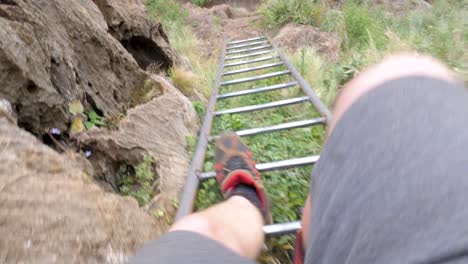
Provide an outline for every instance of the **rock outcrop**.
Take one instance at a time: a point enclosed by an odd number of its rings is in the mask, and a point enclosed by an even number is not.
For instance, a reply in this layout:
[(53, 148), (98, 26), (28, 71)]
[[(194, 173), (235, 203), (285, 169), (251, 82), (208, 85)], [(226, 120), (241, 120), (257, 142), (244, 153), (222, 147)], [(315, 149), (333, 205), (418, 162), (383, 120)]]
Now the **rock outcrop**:
[(320, 31), (320, 29), (312, 26), (290, 23), (281, 28), (281, 29), (273, 40), (277, 45), (290, 53), (294, 53), (303, 47), (313, 47), (320, 54), (332, 61), (337, 60), (340, 46), (340, 41), (338, 36), (336, 33), (324, 32)]
[(88, 161), (73, 155), (61, 155), (41, 143), (31, 134), (19, 128), (6, 118), (0, 116), (0, 238), (0, 263), (124, 263), (125, 259), (144, 243), (162, 233), (154, 218), (140, 209), (134, 199), (103, 191), (93, 179), (93, 171)]
[(109, 184), (116, 191), (121, 182), (117, 172), (121, 164), (135, 166), (139, 164), (146, 155), (154, 158), (158, 177), (158, 183), (156, 194), (169, 200), (176, 198), (182, 189), (185, 181), (190, 162), (186, 149), (186, 137), (196, 135), (198, 128), (198, 117), (189, 100), (167, 81), (161, 77), (153, 76), (162, 94), (145, 104), (136, 107), (128, 111), (127, 115), (120, 123), (118, 130), (114, 131), (103, 129), (94, 129), (80, 135), (78, 139), (92, 154), (90, 160), (94, 166), (96, 176)]
[[(118, 40), (108, 33), (109, 27), (100, 9), (90, 0), (36, 0), (32, 1), (16, 0), (0, 1), (0, 97), (10, 101), (17, 115), (19, 126), (39, 136), (52, 127), (65, 131), (71, 122), (71, 117), (67, 110), (70, 103), (74, 100), (81, 100), (87, 111), (94, 110), (109, 118), (123, 112), (130, 106), (138, 104), (133, 100), (134, 94), (139, 94), (149, 76), (138, 65), (136, 61)], [(158, 25), (152, 27), (146, 19), (144, 23), (135, 21), (131, 26), (126, 21), (122, 25), (123, 29), (130, 26), (132, 32), (127, 35), (114, 29), (114, 37), (122, 36), (121, 42), (127, 41), (127, 49), (134, 51), (136, 59), (154, 52), (149, 58), (166, 66), (174, 64), (175, 56), (167, 47), (167, 40)], [(161, 44), (158, 51), (140, 51), (149, 47), (153, 48)], [(140, 42), (141, 36), (146, 36), (153, 42), (147, 47), (147, 38)], [(144, 15), (139, 12), (136, 17)], [(130, 21), (135, 17), (129, 16)], [(143, 66), (149, 63), (144, 61)]]
[(149, 18), (142, 3), (138, 0), (129, 1), (127, 0), (93, 0), (97, 5), (103, 14), (108, 26), (109, 33), (120, 42), (133, 56), (142, 69), (146, 69), (153, 64), (157, 67), (165, 70), (174, 64), (180, 64), (181, 61), (169, 45), (168, 39), (160, 23), (153, 23)]
[[(178, 58), (169, 46), (167, 39), (159, 24), (151, 24), (139, 0), (126, 1), (122, 0), (0, 0), (0, 228), (0, 263), (122, 263), (142, 244), (160, 235), (170, 219), (165, 217), (163, 224), (138, 205), (134, 198), (120, 196), (115, 192), (118, 182), (115, 164), (138, 165), (146, 155), (153, 157), (158, 178), (155, 182), (158, 194), (149, 207), (164, 205), (178, 195), (183, 186), (190, 161), (185, 148), (187, 135), (195, 135), (198, 128), (197, 116), (189, 100), (162, 77), (152, 76), (143, 69), (152, 64), (164, 69), (178, 62)], [(69, 111), (70, 104), (80, 101), (86, 113), (92, 110), (103, 115), (119, 129), (114, 130), (94, 128), (82, 134), (67, 134), (73, 116)], [(51, 131), (58, 131), (71, 147), (60, 154), (43, 144), (39, 138)], [(90, 150), (91, 157), (87, 159), (71, 150), (82, 145)], [(115, 188), (106, 190), (97, 179), (103, 179)], [(126, 116), (119, 124), (120, 116)]]

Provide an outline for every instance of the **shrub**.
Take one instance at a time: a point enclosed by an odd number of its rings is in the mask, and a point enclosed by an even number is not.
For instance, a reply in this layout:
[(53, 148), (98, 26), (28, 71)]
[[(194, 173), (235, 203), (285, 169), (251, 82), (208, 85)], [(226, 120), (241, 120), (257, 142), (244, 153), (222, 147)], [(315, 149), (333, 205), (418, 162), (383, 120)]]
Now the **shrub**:
[(342, 12), (340, 10), (330, 9), (326, 14), (323, 21), (321, 26), (321, 30), (328, 32), (335, 32), (340, 33), (341, 36), (344, 31), (344, 20)]
[(199, 120), (203, 120), (206, 112), (206, 108), (204, 104), (204, 102), (200, 101), (193, 101), (192, 104), (197, 114), (197, 116), (201, 119)]
[(349, 49), (356, 47), (360, 49), (364, 48), (373, 43), (379, 48), (384, 48), (386, 43), (385, 30), (383, 23), (374, 15), (370, 9), (364, 6), (357, 4), (350, 0), (345, 6), (343, 11), (344, 15), (345, 31), (346, 35), (343, 42), (348, 50)]
[(209, 98), (213, 81), (215, 77), (217, 64), (214, 56), (209, 58), (203, 57), (200, 51), (201, 47), (201, 42), (194, 33), (190, 25), (185, 24), (184, 20), (187, 15), (187, 12), (183, 10), (181, 6), (173, 1), (161, 0), (148, 0), (146, 3), (148, 11), (153, 20), (160, 21), (163, 25), (165, 31), (169, 39), (170, 44), (181, 58), (190, 63), (192, 69), (197, 81), (197, 88), (202, 95)]
[(191, 0), (192, 3), (198, 6), (203, 7), (207, 5), (210, 1), (208, 0)]
[(263, 17), (262, 24), (265, 28), (276, 29), (287, 23), (292, 22), (316, 26), (320, 26), (324, 19), (326, 10), (325, 5), (319, 4), (311, 0), (265, 0), (262, 6), (260, 7), (259, 12)]
[(169, 75), (175, 87), (177, 87), (184, 95), (188, 96), (193, 95), (194, 91), (197, 86), (197, 79), (193, 72), (185, 70), (182, 68), (178, 67), (174, 67), (169, 70)]
[(151, 156), (145, 156), (143, 161), (138, 165), (134, 168), (134, 172), (128, 168), (128, 166), (124, 164), (120, 166), (118, 173), (122, 180), (120, 190), (124, 195), (129, 195), (135, 198), (138, 202), (140, 206), (147, 204), (152, 198), (154, 194), (153, 184), (155, 180), (155, 174), (153, 170), (153, 165), (154, 161)]
[(147, 0), (146, 5), (149, 13), (152, 18), (157, 21), (167, 23), (177, 23), (182, 21), (187, 14), (183, 12), (179, 4), (175, 2), (171, 1), (163, 0)]
[(463, 11), (463, 5), (457, 1), (444, 1), (440, 0), (434, 2), (430, 10), (418, 10), (411, 12), (406, 16), (394, 19), (391, 26), (395, 33), (399, 35), (402, 40), (408, 43), (413, 47), (420, 52), (427, 53), (443, 61), (456, 70), (460, 70), (466, 60), (466, 50), (465, 46), (467, 37), (463, 22), (466, 12)]

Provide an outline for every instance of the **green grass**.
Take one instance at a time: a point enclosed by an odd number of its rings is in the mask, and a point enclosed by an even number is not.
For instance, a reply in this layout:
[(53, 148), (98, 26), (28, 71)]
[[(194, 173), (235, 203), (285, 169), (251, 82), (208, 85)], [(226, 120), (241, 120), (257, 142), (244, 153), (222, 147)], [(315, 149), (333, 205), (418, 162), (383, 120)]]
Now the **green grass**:
[[(307, 128), (303, 128), (248, 137), (243, 138), (244, 142), (248, 145), (258, 163), (263, 163), (320, 154), (321, 145), (325, 138), (326, 133), (323, 126), (315, 126)], [(313, 166), (280, 171), (262, 173), (262, 177), (271, 201), (273, 219), (276, 223), (299, 220), (301, 215), (301, 209), (304, 205), (310, 185), (310, 174)], [(211, 134), (216, 135), (229, 130), (233, 131), (307, 119), (321, 116), (310, 103), (295, 105), (241, 114), (225, 115), (215, 117)], [(218, 101), (217, 110), (221, 110), (250, 105), (260, 104), (304, 95), (298, 87), (226, 99)], [(197, 198), (196, 204), (198, 211), (223, 200), (217, 182), (213, 179), (202, 183)], [(285, 82), (292, 81), (291, 77), (283, 76), (244, 84), (221, 87), (220, 94), (257, 87), (262, 87)], [(307, 50), (293, 59), (293, 63), (301, 70), (308, 71), (312, 69), (317, 72), (322, 72), (320, 62), (308, 60), (313, 51)], [(274, 251), (285, 253), (283, 249), (292, 249), (293, 237), (286, 236), (282, 238), (269, 240), (267, 243), (270, 249), (270, 253)], [(224, 78), (223, 81), (252, 76), (264, 73), (284, 70), (283, 66), (277, 68), (246, 74), (237, 75)], [(204, 171), (213, 171), (214, 147), (212, 143), (208, 149)], [(272, 255), (268, 253), (261, 256), (261, 262), (268, 263)], [(321, 90), (322, 95), (326, 97), (329, 92), (325, 90)], [(230, 70), (240, 69), (245, 66), (230, 68)], [(283, 262), (288, 261), (289, 257), (284, 257)], [(253, 67), (262, 63), (248, 65)]]
[(389, 28), (399, 36), (401, 40), (409, 45), (417, 51), (429, 54), (444, 62), (459, 72), (466, 76), (467, 72), (466, 66), (466, 62), (468, 58), (466, 48), (468, 37), (468, 31), (465, 29), (467, 12), (461, 1), (439, 1), (433, 2), (433, 7), (430, 11), (422, 10), (413, 11), (406, 16), (400, 18), (390, 19)]
[(124, 164), (120, 166), (118, 173), (121, 179), (120, 188), (121, 193), (125, 195), (129, 195), (135, 198), (138, 202), (140, 206), (146, 205), (150, 201), (154, 195), (154, 189), (153, 184), (155, 181), (156, 175), (154, 171), (153, 166), (154, 161), (152, 157), (148, 156), (145, 156), (143, 161), (133, 169)]
[(187, 16), (187, 13), (183, 11), (178, 3), (172, 1), (160, 0), (146, 0), (145, 4), (147, 8), (149, 14), (152, 19), (156, 21), (161, 22), (166, 25), (169, 24), (179, 24), (183, 23), (183, 19)]
[[(183, 87), (177, 87), (186, 93), (192, 90), (196, 90), (206, 97), (209, 97), (212, 85), (216, 72), (216, 62), (217, 58), (207, 58), (202, 56), (200, 50), (203, 49), (201, 40), (197, 38), (191, 27), (184, 22), (188, 14), (178, 3), (172, 1), (162, 0), (146, 0), (146, 6), (151, 18), (155, 21), (161, 22), (166, 33), (169, 39), (170, 44), (181, 58), (189, 63), (191, 69), (184, 69), (185, 73), (178, 75), (178, 81), (182, 81)], [(183, 80), (188, 76), (191, 70), (196, 77), (193, 84), (187, 89), (187, 82)], [(176, 68), (180, 71), (182, 66)]]
[[(371, 6), (361, 3), (364, 1), (349, 1), (337, 8), (326, 4), (322, 1), (296, 0), (265, 0), (259, 12), (263, 16), (262, 23), (264, 30), (274, 31), (286, 23), (293, 22), (319, 27), (324, 31), (337, 32), (342, 42), (340, 58), (337, 63), (325, 67), (337, 69), (347, 67), (343, 64), (353, 64), (358, 70), (377, 62), (388, 54), (403, 51), (415, 51), (433, 56), (445, 63), (468, 80), (466, 43), (468, 39), (468, 32), (463, 28), (467, 13), (462, 1), (456, 0), (437, 0), (432, 2), (432, 7), (428, 9), (411, 10), (404, 14), (395, 15), (384, 10), (382, 6)], [(324, 15), (317, 16), (313, 9), (321, 9)]]
[(186, 70), (180, 67), (172, 67), (169, 72), (169, 76), (171, 79), (174, 86), (178, 88), (184, 95), (189, 96), (193, 95), (194, 94), (194, 90), (197, 89), (197, 76), (191, 71)]
[[(444, 1), (440, 0), (433, 1), (430, 9), (410, 11), (403, 15), (396, 15), (386, 12), (382, 7), (365, 5), (357, 1), (348, 1), (340, 7), (327, 5), (327, 1), (311, 0), (264, 0), (259, 12), (262, 17), (261, 24), (264, 30), (275, 31), (285, 24), (291, 22), (315, 26), (324, 31), (336, 32), (342, 42), (339, 58), (335, 63), (316, 53), (312, 47), (305, 46), (294, 54), (288, 54), (290, 59), (326, 105), (330, 108), (343, 85), (366, 67), (379, 61), (388, 54), (403, 51), (416, 51), (434, 56), (468, 79), (466, 65), (468, 58), (465, 47), (468, 34), (463, 25), (466, 15), (462, 2), (453, 0)], [(208, 96), (216, 71), (216, 60), (210, 61), (200, 57), (199, 41), (194, 35), (190, 27), (186, 26), (183, 21), (185, 15), (179, 5), (164, 0), (148, 0), (148, 9), (154, 18), (162, 22), (172, 45), (179, 54), (189, 59), (203, 93)], [(322, 126), (312, 127), (244, 138), (259, 163), (267, 162), (303, 156), (319, 154), (326, 135)], [(309, 190), (311, 166), (297, 169), (265, 173), (261, 174), (271, 198), (274, 222), (282, 222), (299, 219), (300, 211)], [(303, 104), (237, 115), (225, 115), (214, 119), (212, 134), (218, 134), (224, 131), (245, 129), (316, 117), (320, 115), (308, 104)], [(217, 110), (263, 103), (299, 96), (302, 92), (298, 89), (288, 89), (218, 101)], [(291, 236), (267, 241), (270, 250), (259, 259), (264, 263), (291, 263), (289, 252), (293, 243)], [(202, 209), (222, 200), (217, 183), (213, 179), (202, 183), (196, 202), (196, 208)], [(220, 93), (270, 85), (287, 81), (284, 77), (236, 86), (223, 87)], [(211, 171), (213, 166), (213, 145), (209, 145), (204, 171)], [(204, 116), (205, 108), (202, 102), (193, 102), (200, 118)], [(227, 78), (225, 80), (250, 76), (250, 73)], [(191, 146), (195, 146), (196, 140), (190, 137)]]
[[(387, 55), (395, 52), (414, 51), (431, 55), (444, 62), (466, 77), (466, 63), (467, 57), (465, 49), (467, 34), (463, 29), (463, 18), (466, 14), (458, 1), (434, 1), (432, 9), (409, 11), (406, 15), (396, 16), (385, 11), (382, 7), (376, 6), (372, 7), (351, 1), (337, 9), (313, 1), (297, 0), (292, 1), (280, 0), (270, 0), (265, 2), (259, 12), (263, 17), (263, 26), (265, 30), (275, 31), (284, 24), (292, 22), (320, 27), (324, 31), (337, 32), (342, 42), (339, 59), (334, 63), (316, 53), (312, 47), (306, 46), (289, 56), (298, 69), (326, 105), (331, 106), (340, 90), (345, 84), (366, 67), (379, 61)], [(295, 170), (263, 174), (272, 201), (274, 221), (281, 222), (300, 218), (299, 210), (303, 205), (310, 183), (310, 167)], [(284, 132), (273, 135), (248, 138), (246, 141), (261, 162), (290, 158), (292, 153), (303, 155), (318, 154), (325, 137), (325, 132), (316, 127), (309, 131), (294, 131), (299, 134), (295, 136), (290, 132)], [(295, 119), (299, 113), (307, 113), (311, 116), (317, 115), (312, 110), (300, 109), (296, 106), (255, 114), (249, 117), (248, 115), (222, 117), (214, 126), (215, 130), (236, 129), (258, 126), (260, 122), (282, 122)], [(263, 263), (287, 263), (291, 261), (284, 254), (291, 244), (291, 238), (284, 237), (268, 242), (270, 253), (262, 258)], [(278, 92), (267, 95), (259, 95), (236, 102), (222, 103), (222, 108), (261, 103), (291, 96), (293, 95)], [(205, 206), (207, 202), (220, 198), (219, 194), (211, 191), (217, 188), (214, 182), (206, 182), (201, 190), (205, 192), (198, 199), (197, 204)]]
[(352, 2), (351, 0), (344, 8), (343, 10), (345, 34), (343, 43), (345, 48), (351, 49), (355, 47), (363, 49), (372, 44), (381, 49), (385, 48), (386, 40), (384, 33), (385, 33), (385, 28), (383, 22), (378, 17), (375, 11), (373, 11), (366, 7)]
[(263, 17), (261, 24), (268, 29), (277, 29), (287, 23), (292, 22), (303, 24), (307, 24), (320, 26), (325, 18), (326, 10), (326, 5), (310, 0), (264, 0), (262, 5), (259, 10), (259, 12)]
[(192, 3), (198, 6), (203, 7), (207, 5), (208, 3), (209, 5), (210, 0), (191, 0)]

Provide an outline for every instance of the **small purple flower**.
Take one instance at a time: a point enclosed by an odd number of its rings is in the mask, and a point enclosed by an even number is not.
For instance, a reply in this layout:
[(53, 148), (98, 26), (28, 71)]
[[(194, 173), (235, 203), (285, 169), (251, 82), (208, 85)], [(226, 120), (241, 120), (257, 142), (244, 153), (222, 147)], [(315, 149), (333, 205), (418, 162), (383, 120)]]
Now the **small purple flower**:
[(51, 128), (50, 133), (54, 135), (60, 135), (61, 133), (61, 131), (57, 128)]
[(89, 158), (92, 154), (93, 153), (89, 150), (87, 150), (87, 152), (86, 150), (84, 154), (86, 158)]

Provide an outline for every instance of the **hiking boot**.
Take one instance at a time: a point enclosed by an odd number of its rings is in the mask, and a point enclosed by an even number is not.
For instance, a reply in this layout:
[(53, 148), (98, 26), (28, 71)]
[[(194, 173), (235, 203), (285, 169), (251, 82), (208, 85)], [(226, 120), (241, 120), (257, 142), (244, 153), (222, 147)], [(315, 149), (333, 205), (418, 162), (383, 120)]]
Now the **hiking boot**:
[(273, 223), (271, 215), (270, 206), (265, 188), (262, 182), (261, 176), (255, 167), (256, 164), (248, 147), (244, 144), (236, 133), (232, 132), (224, 132), (216, 142), (215, 147), (215, 169), (218, 183), (219, 183), (223, 194), (226, 199), (230, 197), (234, 189), (240, 184), (251, 186), (256, 190), (256, 193), (260, 201), (260, 210), (267, 224)]

